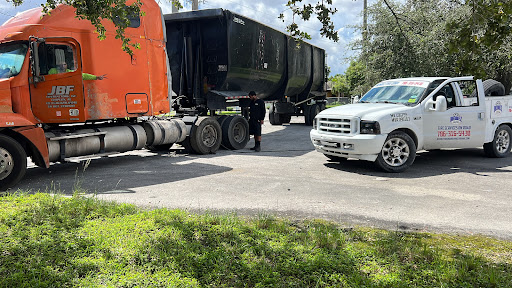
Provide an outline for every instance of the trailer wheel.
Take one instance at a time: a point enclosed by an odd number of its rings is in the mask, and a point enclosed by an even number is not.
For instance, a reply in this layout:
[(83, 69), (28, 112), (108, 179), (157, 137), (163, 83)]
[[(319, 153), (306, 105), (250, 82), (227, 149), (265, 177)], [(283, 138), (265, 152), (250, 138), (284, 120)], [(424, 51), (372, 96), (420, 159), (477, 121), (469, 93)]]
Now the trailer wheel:
[(244, 118), (240, 116), (236, 115), (237, 116), (231, 116), (225, 119), (222, 124), (222, 144), (229, 149), (235, 149), (233, 150), (243, 149), (247, 144), (250, 138), (249, 131), (249, 126), (248, 121)]
[(282, 125), (283, 122), (281, 120), (280, 114), (275, 113), (275, 109), (274, 105), (271, 105), (269, 111), (269, 121), (271, 124), (272, 125)]
[(305, 124), (309, 126), (311, 126), (313, 125), (313, 121), (316, 116), (320, 111), (320, 107), (318, 104), (314, 104), (310, 106), (305, 106), (310, 108), (308, 109), (307, 107), (305, 110)]
[(509, 155), (511, 150), (511, 141), (512, 129), (506, 125), (502, 125), (498, 127), (495, 133), (493, 141), (489, 143), (484, 143), (484, 152), (488, 157), (497, 158), (501, 158), (505, 157)]
[(280, 117), (281, 122), (284, 123), (290, 123), (291, 121), (291, 115), (287, 114), (278, 114)]
[(192, 150), (198, 154), (204, 154), (215, 153), (219, 148), (221, 144), (222, 138), (222, 130), (220, 125), (218, 121), (211, 117), (199, 117), (191, 129), (190, 136), (190, 143)]
[(27, 156), (25, 151), (19, 143), (10, 137), (4, 135), (0, 135), (0, 191), (4, 191), (8, 188), (14, 185), (20, 181), (26, 173), (27, 163)]
[(414, 161), (416, 154), (416, 147), (414, 142), (410, 136), (403, 132), (399, 131), (396, 131), (389, 134), (375, 162), (379, 168), (387, 172), (397, 173), (406, 170)]

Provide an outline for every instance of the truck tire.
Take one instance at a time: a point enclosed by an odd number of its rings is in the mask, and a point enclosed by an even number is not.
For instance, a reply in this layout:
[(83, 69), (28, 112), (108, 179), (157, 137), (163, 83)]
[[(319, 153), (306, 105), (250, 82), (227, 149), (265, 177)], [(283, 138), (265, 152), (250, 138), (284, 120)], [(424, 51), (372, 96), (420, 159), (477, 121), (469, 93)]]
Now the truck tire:
[(500, 158), (507, 157), (510, 153), (511, 149), (511, 145), (512, 129), (507, 125), (500, 125), (496, 130), (493, 141), (489, 143), (484, 143), (484, 152), (488, 157), (495, 158)]
[(291, 122), (291, 115), (289, 114), (278, 114), (280, 117), (281, 122), (283, 123), (287, 123), (287, 124)]
[(237, 116), (231, 116), (225, 119), (222, 124), (222, 144), (227, 148), (236, 150), (245, 148), (250, 139), (249, 130), (249, 126), (248, 121), (244, 118), (240, 116), (236, 115)]
[(375, 162), (379, 168), (387, 172), (391, 172), (395, 173), (402, 172), (408, 168), (414, 161), (416, 154), (416, 147), (414, 142), (409, 135), (401, 131), (396, 131), (389, 134)]
[(311, 126), (313, 125), (313, 121), (316, 116), (320, 111), (320, 106), (317, 104), (312, 104), (314, 105), (307, 106), (305, 106), (310, 108), (308, 110), (307, 108), (305, 114), (309, 116), (307, 117), (305, 117), (305, 124), (309, 126)]
[(192, 127), (190, 134), (190, 145), (193, 151), (198, 154), (205, 154), (216, 153), (221, 145), (222, 137), (222, 130), (220, 125), (218, 121), (211, 117), (199, 117)]
[[(492, 79), (488, 79), (482, 82), (485, 96), (504, 96), (505, 94), (505, 88), (503, 84), (502, 83)], [(476, 97), (476, 89), (471, 95), (471, 97)]]
[(10, 137), (5, 135), (0, 135), (0, 191), (4, 191), (17, 183), (22, 179), (26, 172), (27, 164), (27, 156), (25, 151), (21, 145), (17, 141)]
[(272, 105), (271, 104), (269, 111), (269, 121), (271, 124), (272, 125), (282, 125), (283, 123), (279, 114), (275, 113), (275, 107)]

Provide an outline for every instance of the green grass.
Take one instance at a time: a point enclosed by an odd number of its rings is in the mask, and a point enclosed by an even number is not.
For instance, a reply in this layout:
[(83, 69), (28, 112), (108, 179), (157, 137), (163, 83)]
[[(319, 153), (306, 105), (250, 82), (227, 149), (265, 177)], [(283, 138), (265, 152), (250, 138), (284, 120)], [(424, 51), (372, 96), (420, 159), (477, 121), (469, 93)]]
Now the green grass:
[(364, 228), (344, 228), (334, 223), (318, 220), (290, 221), (262, 215), (254, 218), (244, 218), (233, 215), (197, 215), (178, 210), (161, 209), (148, 211), (129, 205), (117, 204), (77, 195), (69, 198), (40, 193), (33, 195), (8, 195), (0, 198), (0, 287), (512, 287), (512, 242), (480, 236), (462, 236), (399, 232)]

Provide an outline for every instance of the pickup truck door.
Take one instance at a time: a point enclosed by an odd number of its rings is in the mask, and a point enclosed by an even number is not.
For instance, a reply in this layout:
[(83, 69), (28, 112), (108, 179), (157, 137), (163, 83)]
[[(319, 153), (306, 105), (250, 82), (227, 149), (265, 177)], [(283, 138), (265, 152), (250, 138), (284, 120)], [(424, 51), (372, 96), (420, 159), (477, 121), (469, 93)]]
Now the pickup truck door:
[(465, 81), (465, 90), (468, 89), (475, 92), (463, 92), (458, 82), (454, 82), (444, 83), (430, 95), (422, 103), (426, 103), (430, 98), (434, 99), (439, 94), (444, 94), (448, 102), (446, 111), (433, 111), (425, 106), (423, 118), (424, 137), (424, 149), (454, 148), (472, 148), (482, 146), (484, 141), (485, 133), (485, 101), (482, 95), (477, 93), (478, 89), (475, 81)]
[[(72, 38), (66, 37), (61, 38), (31, 39), (31, 56), (33, 60), (31, 64), (31, 73), (30, 98), (32, 110), (35, 117), (43, 123), (73, 123), (85, 121), (84, 105), (84, 96), (82, 82), (81, 54), (79, 43)], [(67, 67), (63, 65), (65, 63)]]

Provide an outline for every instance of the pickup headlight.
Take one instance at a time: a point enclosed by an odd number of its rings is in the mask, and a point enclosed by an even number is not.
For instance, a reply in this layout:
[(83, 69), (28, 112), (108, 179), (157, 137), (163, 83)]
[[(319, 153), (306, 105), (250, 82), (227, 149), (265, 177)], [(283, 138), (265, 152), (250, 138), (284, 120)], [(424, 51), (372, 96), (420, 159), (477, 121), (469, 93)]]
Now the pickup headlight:
[(313, 129), (316, 130), (317, 130), (317, 126), (318, 120), (316, 117), (313, 119)]
[(364, 120), (360, 122), (360, 134), (380, 134), (381, 132), (379, 123), (376, 121), (364, 121)]

